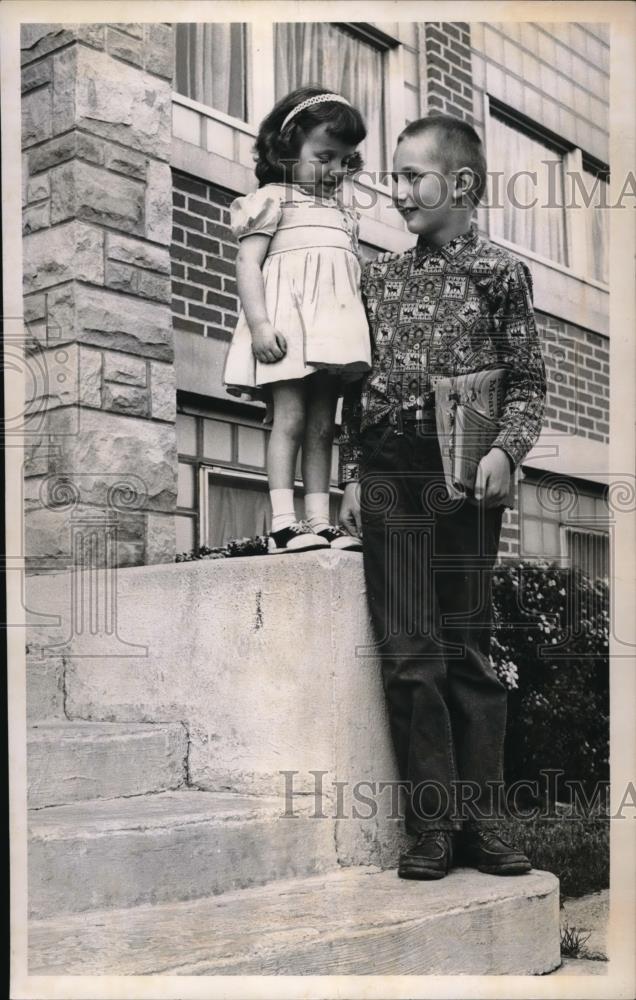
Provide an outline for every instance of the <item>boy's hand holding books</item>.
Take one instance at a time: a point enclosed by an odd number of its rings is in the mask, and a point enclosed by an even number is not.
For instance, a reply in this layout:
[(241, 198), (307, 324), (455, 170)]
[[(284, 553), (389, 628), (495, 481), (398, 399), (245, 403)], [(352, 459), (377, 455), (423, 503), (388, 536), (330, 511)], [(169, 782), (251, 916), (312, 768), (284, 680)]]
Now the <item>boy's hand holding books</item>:
[(510, 489), (511, 471), (510, 462), (506, 453), (503, 449), (497, 447), (491, 449), (481, 460), (477, 468), (474, 492), (475, 501), (483, 502), (488, 507), (502, 505), (509, 493)]

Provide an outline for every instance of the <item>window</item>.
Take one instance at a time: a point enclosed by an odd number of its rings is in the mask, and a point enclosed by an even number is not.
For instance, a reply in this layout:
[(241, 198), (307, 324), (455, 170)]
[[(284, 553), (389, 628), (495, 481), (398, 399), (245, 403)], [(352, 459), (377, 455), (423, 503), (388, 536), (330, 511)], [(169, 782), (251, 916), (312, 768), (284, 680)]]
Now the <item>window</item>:
[(551, 475), (544, 482), (525, 479), (520, 485), (521, 558), (542, 559), (564, 563), (580, 569), (592, 579), (608, 577), (609, 571), (609, 556), (608, 507), (604, 492), (576, 488), (559, 479), (557, 484)]
[(176, 23), (175, 28), (175, 75), (174, 88), (178, 93), (236, 118), (247, 121), (246, 82), (246, 25), (237, 23), (224, 24), (212, 23)]
[[(207, 415), (181, 412), (177, 414), (177, 441), (179, 456), (176, 530), (178, 551), (183, 552), (205, 544), (211, 547), (220, 546), (232, 539), (268, 533), (270, 526), (270, 513), (265, 461), (268, 430), (256, 421), (229, 418), (222, 414)], [(331, 475), (331, 517), (336, 520), (341, 492), (337, 489), (337, 447), (334, 445)], [(296, 471), (295, 503), (296, 513), (300, 519), (303, 515), (303, 491), (300, 479), (300, 454)]]
[(298, 87), (311, 82), (342, 94), (361, 111), (367, 125), (367, 137), (362, 151), (367, 169), (377, 171), (386, 169), (386, 154), (383, 124), (385, 112), (384, 53), (382, 48), (358, 37), (349, 29), (329, 23), (307, 22), (303, 23), (280, 23), (275, 25), (274, 47), (275, 51), (275, 95), (277, 100)]
[(529, 134), (493, 110), (491, 105), (488, 135), (488, 161), (491, 174), (503, 172), (492, 185), (491, 199), (493, 206), (489, 210), (490, 232), (493, 237), (499, 237), (567, 267), (569, 262), (566, 235), (564, 188), (563, 153), (536, 136)]
[(565, 267), (578, 277), (607, 284), (609, 246), (608, 167), (579, 149), (567, 145), (551, 134), (546, 136), (539, 127), (490, 97), (487, 134), (490, 181), (488, 204), (490, 235)]

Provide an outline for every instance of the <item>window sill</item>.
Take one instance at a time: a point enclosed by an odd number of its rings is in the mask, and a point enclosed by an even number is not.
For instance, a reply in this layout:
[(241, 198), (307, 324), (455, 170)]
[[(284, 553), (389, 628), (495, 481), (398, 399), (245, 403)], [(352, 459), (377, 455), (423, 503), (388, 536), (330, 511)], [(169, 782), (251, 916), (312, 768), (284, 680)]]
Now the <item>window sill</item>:
[(596, 288), (603, 292), (609, 294), (609, 285), (596, 279), (584, 275), (563, 264), (541, 255), (523, 246), (514, 243), (502, 237), (491, 235), (490, 238), (493, 243), (511, 251), (517, 255), (525, 257), (574, 279)]
[(494, 244), (508, 250), (528, 264), (533, 276), (534, 305), (537, 310), (576, 326), (609, 337), (609, 287), (590, 278), (585, 278), (569, 269), (502, 238), (490, 236)]
[(209, 106), (173, 91), (172, 94), (172, 103), (176, 104), (197, 112), (209, 118), (229, 126), (250, 136), (255, 138), (257, 135), (257, 129), (254, 125)]

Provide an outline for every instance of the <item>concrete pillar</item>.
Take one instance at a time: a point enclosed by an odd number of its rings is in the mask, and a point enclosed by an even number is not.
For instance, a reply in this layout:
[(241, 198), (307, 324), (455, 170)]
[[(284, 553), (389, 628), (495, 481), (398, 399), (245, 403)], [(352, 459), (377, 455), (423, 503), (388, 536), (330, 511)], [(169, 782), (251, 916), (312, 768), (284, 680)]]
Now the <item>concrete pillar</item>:
[[(170, 165), (173, 40), (170, 24), (26, 24), (22, 26), (23, 271), (26, 350), (34, 375), (25, 442), (26, 557), (29, 570), (81, 565), (86, 555), (112, 567), (173, 561), (175, 553), (174, 515), (177, 489), (176, 390), (170, 301), (171, 177)], [(77, 544), (78, 523), (103, 516), (110, 526), (104, 545), (97, 549)]]

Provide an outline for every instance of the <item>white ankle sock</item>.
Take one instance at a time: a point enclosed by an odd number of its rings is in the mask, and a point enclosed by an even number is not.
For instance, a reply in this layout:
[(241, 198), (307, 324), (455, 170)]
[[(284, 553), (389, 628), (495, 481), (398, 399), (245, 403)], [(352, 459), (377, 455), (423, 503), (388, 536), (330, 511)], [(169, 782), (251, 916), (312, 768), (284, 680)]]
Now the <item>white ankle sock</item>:
[(293, 497), (294, 493), (293, 489), (273, 489), (269, 491), (272, 510), (272, 520), (271, 531), (277, 531), (289, 526), (296, 520)]
[(319, 531), (329, 526), (329, 493), (307, 493), (305, 496), (305, 510), (306, 518), (313, 531)]

